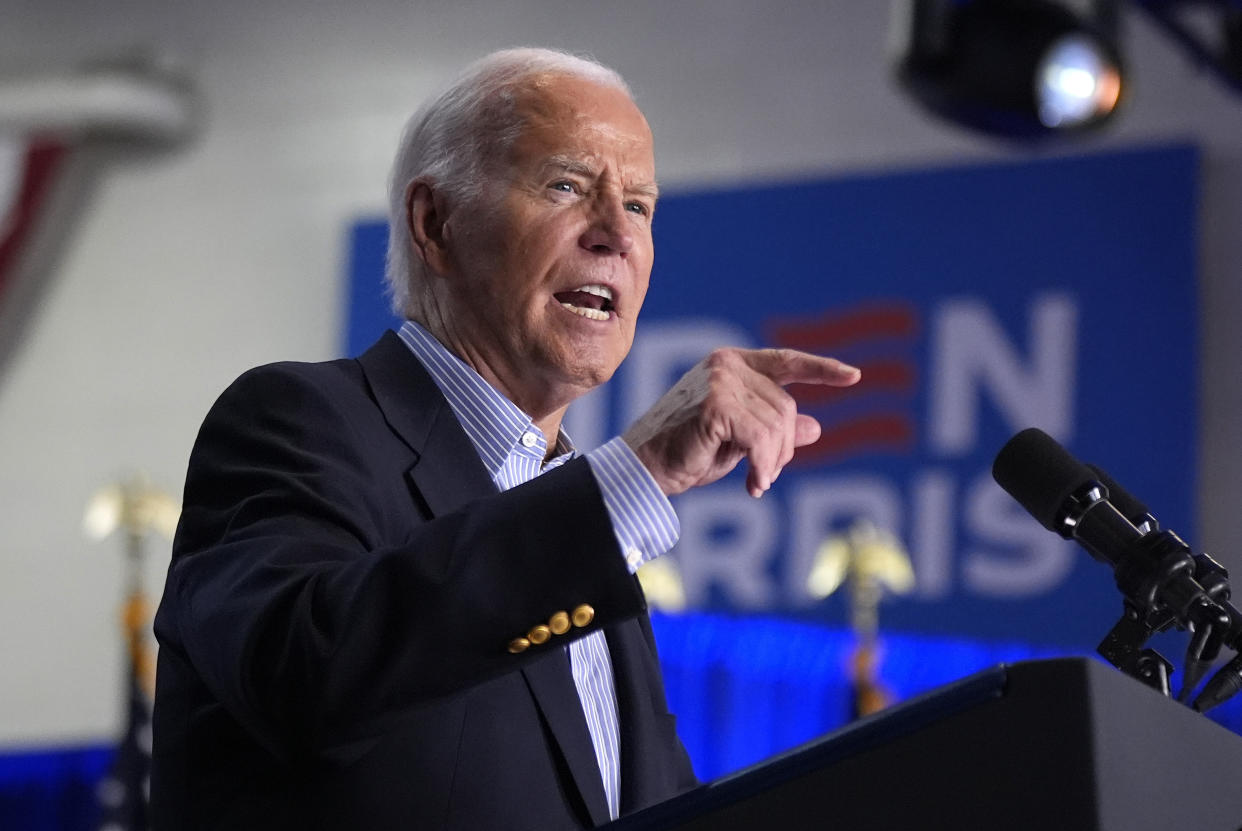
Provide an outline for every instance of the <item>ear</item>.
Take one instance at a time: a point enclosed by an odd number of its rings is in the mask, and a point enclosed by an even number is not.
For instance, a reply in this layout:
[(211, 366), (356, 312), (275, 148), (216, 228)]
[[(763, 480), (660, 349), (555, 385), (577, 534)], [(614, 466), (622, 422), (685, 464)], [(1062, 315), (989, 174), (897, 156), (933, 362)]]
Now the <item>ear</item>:
[(405, 200), (408, 223), (414, 254), (421, 259), (432, 273), (445, 274), (450, 262), (448, 239), (449, 233), (446, 226), (448, 206), (442, 192), (425, 179), (416, 179), (407, 187)]

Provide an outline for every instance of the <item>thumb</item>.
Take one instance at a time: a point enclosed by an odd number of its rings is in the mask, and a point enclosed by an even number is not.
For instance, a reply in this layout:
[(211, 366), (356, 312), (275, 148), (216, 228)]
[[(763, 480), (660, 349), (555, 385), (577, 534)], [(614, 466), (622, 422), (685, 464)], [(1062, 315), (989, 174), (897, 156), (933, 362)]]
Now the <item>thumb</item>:
[(818, 440), (821, 434), (821, 426), (815, 418), (804, 414), (797, 414), (795, 422), (794, 447), (801, 447), (813, 443)]

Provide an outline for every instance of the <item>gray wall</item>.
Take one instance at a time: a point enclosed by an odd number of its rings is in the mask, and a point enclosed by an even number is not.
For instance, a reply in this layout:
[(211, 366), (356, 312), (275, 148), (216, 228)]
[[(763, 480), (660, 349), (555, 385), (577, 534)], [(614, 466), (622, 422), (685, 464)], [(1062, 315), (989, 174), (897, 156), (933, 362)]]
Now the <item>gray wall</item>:
[[(530, 43), (590, 52), (628, 77), (655, 130), (661, 179), (666, 188), (793, 178), (909, 166), (1019, 158), (1024, 154), (928, 121), (898, 95), (888, 78), (889, 5), (876, 0), (778, 4), (747, 0), (633, 0), (624, 4), (515, 0), (301, 2), (272, 0), (179, 4), (151, 0), (98, 4), (50, 0), (8, 1), (0, 12), (0, 68), (62, 67), (137, 45), (159, 46), (184, 59), (202, 86), (209, 109), (206, 132), (179, 155), (114, 168), (95, 194), (31, 332), (0, 385), (0, 640), (0, 746), (99, 738), (112, 732), (119, 716), (121, 652), (114, 611), (122, 590), (120, 541), (89, 543), (80, 532), (82, 511), (93, 490), (138, 467), (178, 493), (194, 431), (214, 397), (239, 371), (268, 359), (333, 357), (341, 324), (346, 224), (359, 215), (382, 213), (388, 161), (404, 118), (421, 98), (469, 60), (496, 47)], [(1060, 153), (1172, 139), (1193, 140), (1205, 148), (1202, 261), (1203, 361), (1197, 369), (1203, 388), (1199, 543), (1239, 567), (1229, 545), (1242, 535), (1242, 451), (1235, 414), (1242, 403), (1242, 376), (1232, 364), (1242, 352), (1242, 288), (1236, 278), (1242, 250), (1242, 103), (1185, 62), (1169, 41), (1132, 13), (1127, 20), (1127, 45), (1134, 76), (1130, 106), (1116, 129)], [(161, 542), (149, 560), (149, 584), (158, 591), (168, 554)]]

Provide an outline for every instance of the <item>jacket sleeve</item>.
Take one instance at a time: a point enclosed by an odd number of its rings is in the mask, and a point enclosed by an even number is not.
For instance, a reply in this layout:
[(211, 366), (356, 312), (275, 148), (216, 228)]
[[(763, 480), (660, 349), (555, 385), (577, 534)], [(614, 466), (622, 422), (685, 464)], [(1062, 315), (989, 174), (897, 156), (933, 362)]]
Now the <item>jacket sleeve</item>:
[[(176, 649), (216, 700), (265, 746), (282, 757), (288, 749), (312, 750), (373, 735), (400, 713), (505, 672), (598, 627), (639, 614), (645, 607), (635, 579), (627, 572), (591, 471), (582, 458), (508, 491), (486, 494), (445, 515), (431, 517), (406, 475), (419, 456), (396, 438), (356, 386), (332, 383), (307, 365), (287, 364), (252, 370), (227, 390), (208, 414), (191, 455), (182, 516), (156, 629), (163, 649)], [(508, 653), (509, 642), (556, 613), (586, 603), (596, 610), (593, 622), (518, 655)]]

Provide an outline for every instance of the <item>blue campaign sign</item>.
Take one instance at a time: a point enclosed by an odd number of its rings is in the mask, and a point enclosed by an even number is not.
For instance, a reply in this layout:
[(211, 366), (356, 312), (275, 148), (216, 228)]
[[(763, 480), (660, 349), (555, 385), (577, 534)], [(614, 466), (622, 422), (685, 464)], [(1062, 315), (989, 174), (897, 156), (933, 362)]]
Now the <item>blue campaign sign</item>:
[[(863, 382), (844, 392), (795, 385), (790, 391), (825, 427), (820, 441), (805, 450), (761, 501), (746, 496), (739, 474), (674, 499), (683, 533), (674, 555), (693, 609), (779, 615), (838, 622), (846, 615), (843, 597), (812, 600), (805, 584), (820, 544), (863, 518), (896, 534), (912, 557), (918, 585), (913, 594), (884, 605), (886, 629), (1007, 639), (1085, 649), (1093, 648), (1121, 611), (1109, 570), (1039, 526), (991, 481), (990, 468), (997, 449), (1020, 428), (1039, 425), (1081, 458), (1105, 468), (1192, 544), (1196, 408), (1196, 150), (1178, 146), (1079, 157), (906, 172), (669, 195), (662, 199), (655, 219), (657, 260), (633, 351), (611, 383), (573, 405), (567, 426), (580, 447), (588, 448), (616, 434), (705, 353), (718, 345), (791, 346), (840, 357), (863, 368)], [(349, 351), (360, 352), (391, 319), (378, 295), (384, 240), (383, 223), (361, 222), (354, 228)]]

